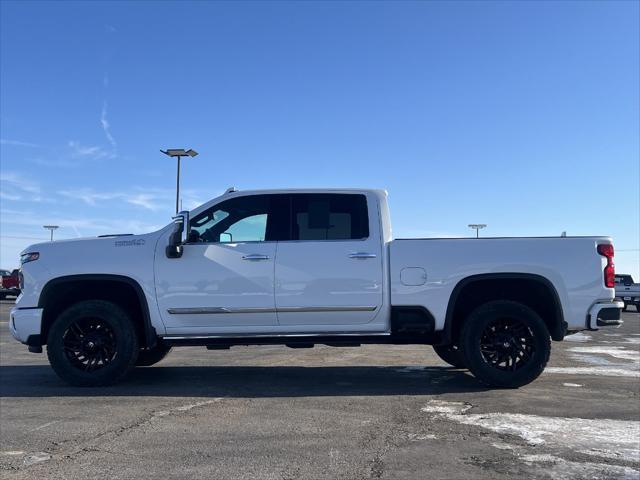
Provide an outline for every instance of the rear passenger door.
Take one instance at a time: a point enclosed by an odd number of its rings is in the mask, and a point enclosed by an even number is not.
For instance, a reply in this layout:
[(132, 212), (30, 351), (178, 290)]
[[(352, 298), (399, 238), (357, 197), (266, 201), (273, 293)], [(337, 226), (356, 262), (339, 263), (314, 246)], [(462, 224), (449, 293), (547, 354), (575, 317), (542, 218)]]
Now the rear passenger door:
[[(323, 332), (350, 331), (353, 325), (368, 324), (374, 320), (383, 303), (382, 243), (380, 235), (377, 201), (362, 194), (349, 194), (303, 193), (291, 195), (290, 240), (278, 241), (275, 270), (275, 301), (279, 325), (299, 326), (298, 331)], [(367, 330), (361, 327), (356, 330)]]

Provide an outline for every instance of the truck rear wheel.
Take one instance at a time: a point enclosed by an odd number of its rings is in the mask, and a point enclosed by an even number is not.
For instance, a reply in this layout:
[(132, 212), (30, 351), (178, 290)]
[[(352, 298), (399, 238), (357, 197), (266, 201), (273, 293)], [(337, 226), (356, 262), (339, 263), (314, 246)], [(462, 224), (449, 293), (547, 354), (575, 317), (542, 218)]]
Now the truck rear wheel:
[(463, 369), (467, 369), (465, 357), (463, 353), (459, 346), (452, 344), (450, 345), (434, 345), (433, 348), (436, 353), (443, 361), (456, 368)]
[(161, 361), (171, 350), (171, 346), (162, 343), (158, 342), (153, 348), (144, 348), (139, 350), (138, 356), (135, 365), (138, 366), (151, 366)]
[(113, 384), (122, 378), (135, 363), (138, 353), (138, 343), (135, 329), (128, 314), (116, 304), (101, 300), (88, 300), (74, 304), (62, 313), (52, 325), (47, 338), (47, 353), (50, 364), (60, 378), (75, 386), (103, 386)]
[(516, 388), (530, 383), (542, 373), (548, 361), (550, 353), (550, 335), (544, 322), (537, 313), (527, 306), (513, 301), (500, 300), (486, 303), (475, 309), (465, 321), (461, 334), (461, 343), (468, 367), (478, 380), (490, 386), (509, 388)]

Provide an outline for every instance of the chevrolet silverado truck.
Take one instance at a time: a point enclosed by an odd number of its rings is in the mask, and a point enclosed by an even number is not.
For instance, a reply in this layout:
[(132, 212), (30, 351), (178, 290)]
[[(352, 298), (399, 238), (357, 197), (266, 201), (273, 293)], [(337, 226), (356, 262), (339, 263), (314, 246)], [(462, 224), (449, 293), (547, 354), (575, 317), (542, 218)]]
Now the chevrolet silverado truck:
[(614, 248), (610, 237), (393, 239), (386, 191), (330, 189), (251, 191), (231, 190), (190, 212), (180, 212), (168, 226), (152, 233), (47, 242), (30, 246), (21, 254), (22, 292), (10, 314), (10, 332), (33, 352), (42, 352), (45, 344), (52, 369), (66, 382), (80, 387), (113, 384), (135, 366), (149, 366), (161, 360), (173, 346), (203, 346), (215, 351), (238, 345), (285, 345), (296, 349), (316, 346), (351, 347), (367, 344), (430, 344), (444, 361), (457, 368), (468, 369), (479, 381), (494, 387), (520, 387), (539, 377), (549, 359), (551, 344), (574, 332), (620, 326), (622, 302), (614, 300)]
[(623, 311), (627, 310), (629, 305), (635, 306), (636, 310), (640, 312), (640, 283), (634, 283), (632, 276), (625, 274), (617, 274), (615, 277), (615, 296), (624, 302)]

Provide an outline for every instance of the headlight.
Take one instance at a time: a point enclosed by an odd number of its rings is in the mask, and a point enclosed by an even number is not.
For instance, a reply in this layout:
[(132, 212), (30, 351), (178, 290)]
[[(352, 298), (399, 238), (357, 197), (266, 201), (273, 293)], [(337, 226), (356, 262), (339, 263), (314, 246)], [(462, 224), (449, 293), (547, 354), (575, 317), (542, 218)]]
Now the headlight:
[(20, 260), (21, 265), (23, 265), (26, 263), (38, 260), (39, 256), (39, 252), (28, 252), (30, 253), (25, 253), (21, 255)]

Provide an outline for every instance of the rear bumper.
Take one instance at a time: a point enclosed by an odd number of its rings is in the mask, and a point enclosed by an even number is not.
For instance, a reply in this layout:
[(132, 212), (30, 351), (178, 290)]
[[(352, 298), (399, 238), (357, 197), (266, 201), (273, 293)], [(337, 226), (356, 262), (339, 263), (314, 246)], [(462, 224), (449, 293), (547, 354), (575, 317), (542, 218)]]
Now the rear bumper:
[(636, 304), (640, 303), (640, 294), (635, 293), (633, 294), (628, 293), (625, 295), (616, 295), (616, 299), (622, 301), (627, 304)]
[(32, 346), (38, 346), (42, 345), (40, 336), (41, 332), (42, 313), (44, 309), (36, 308), (20, 308), (14, 307), (10, 313), (10, 330), (13, 337), (22, 343)]
[(587, 321), (587, 325), (590, 330), (597, 330), (602, 327), (619, 327), (623, 322), (621, 319), (621, 311), (624, 306), (623, 301), (611, 301), (613, 302), (597, 303), (590, 309)]

